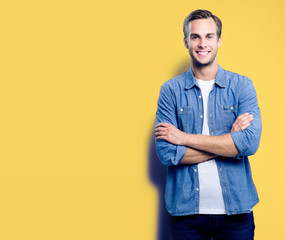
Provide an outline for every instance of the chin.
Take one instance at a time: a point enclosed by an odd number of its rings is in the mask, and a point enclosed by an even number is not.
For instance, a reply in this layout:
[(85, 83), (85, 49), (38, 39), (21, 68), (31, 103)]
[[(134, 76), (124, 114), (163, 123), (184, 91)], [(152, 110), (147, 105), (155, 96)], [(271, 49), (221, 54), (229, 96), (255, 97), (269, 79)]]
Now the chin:
[(196, 60), (192, 60), (193, 64), (198, 67), (203, 67), (211, 65), (213, 62), (214, 61), (201, 62)]
[(195, 63), (195, 66), (200, 67), (208, 66), (212, 64), (213, 64), (213, 63), (215, 60), (215, 58), (203, 61), (199, 61), (197, 58), (193, 58), (191, 59), (194, 65)]

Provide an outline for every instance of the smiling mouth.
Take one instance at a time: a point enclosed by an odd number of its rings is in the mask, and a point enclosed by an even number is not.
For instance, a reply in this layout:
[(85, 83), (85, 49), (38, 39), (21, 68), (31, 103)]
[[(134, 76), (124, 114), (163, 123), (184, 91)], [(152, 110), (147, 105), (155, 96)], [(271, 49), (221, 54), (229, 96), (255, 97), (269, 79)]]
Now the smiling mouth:
[(209, 51), (197, 51), (195, 52), (199, 55), (202, 55), (203, 56), (208, 54), (209, 53), (211, 52)]

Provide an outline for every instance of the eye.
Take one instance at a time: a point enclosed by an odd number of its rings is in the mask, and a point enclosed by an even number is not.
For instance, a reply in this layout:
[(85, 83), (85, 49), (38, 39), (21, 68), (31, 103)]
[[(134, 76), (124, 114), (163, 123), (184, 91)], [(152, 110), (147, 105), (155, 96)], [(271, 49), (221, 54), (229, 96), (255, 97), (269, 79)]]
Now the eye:
[(197, 36), (192, 36), (191, 39), (195, 39), (194, 40), (198, 38)]
[(214, 37), (210, 36), (207, 36), (208, 39), (212, 39)]

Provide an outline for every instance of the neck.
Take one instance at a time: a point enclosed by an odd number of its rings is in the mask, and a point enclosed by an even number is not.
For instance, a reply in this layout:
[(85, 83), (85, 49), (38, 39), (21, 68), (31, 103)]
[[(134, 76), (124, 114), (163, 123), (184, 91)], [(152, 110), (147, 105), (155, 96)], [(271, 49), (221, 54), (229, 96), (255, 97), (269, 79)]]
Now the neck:
[(215, 63), (207, 66), (198, 66), (194, 64), (193, 63), (192, 68), (195, 78), (202, 80), (203, 80), (207, 81), (212, 80), (216, 78), (216, 76), (218, 69), (218, 65), (219, 64)]

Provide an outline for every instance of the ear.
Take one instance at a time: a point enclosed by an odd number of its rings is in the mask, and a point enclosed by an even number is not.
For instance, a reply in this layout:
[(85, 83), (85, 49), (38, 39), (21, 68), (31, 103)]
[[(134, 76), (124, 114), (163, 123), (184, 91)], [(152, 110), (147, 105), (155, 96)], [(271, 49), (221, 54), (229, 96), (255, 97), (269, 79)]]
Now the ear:
[(186, 38), (184, 36), (183, 43), (184, 41), (184, 45), (188, 50), (189, 48), (189, 44)]
[(219, 37), (218, 42), (218, 48), (220, 48), (221, 44), (221, 37)]

